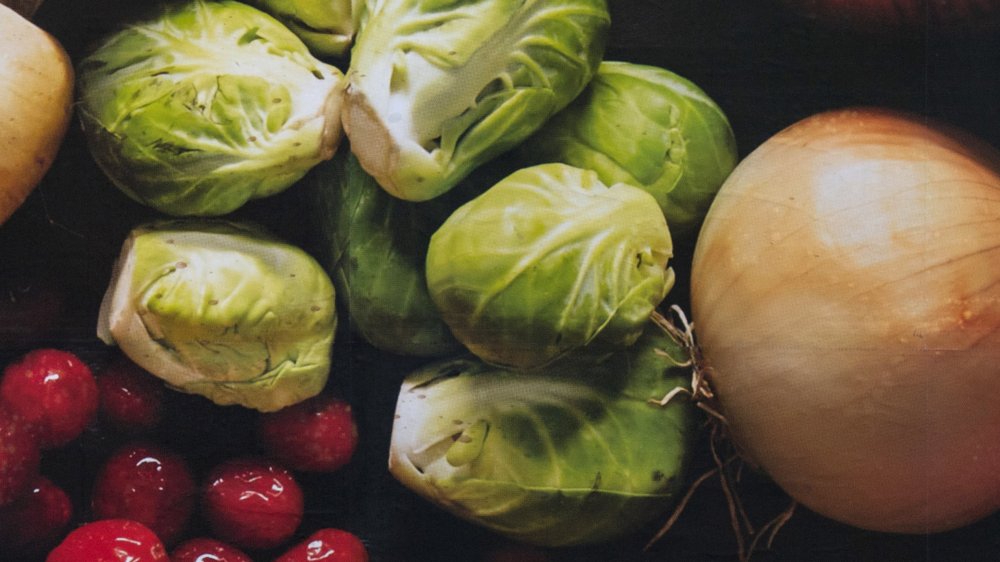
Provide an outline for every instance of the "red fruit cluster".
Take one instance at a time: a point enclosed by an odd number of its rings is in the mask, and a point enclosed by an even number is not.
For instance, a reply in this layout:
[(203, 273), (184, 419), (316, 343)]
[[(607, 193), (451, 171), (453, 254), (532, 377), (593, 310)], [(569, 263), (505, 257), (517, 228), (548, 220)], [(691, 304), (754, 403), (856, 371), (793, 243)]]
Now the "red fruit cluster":
[(358, 429), (349, 403), (331, 395), (325, 394), (260, 417), (258, 427), (258, 438), (270, 456), (293, 470), (308, 472), (333, 472), (350, 462), (358, 443)]

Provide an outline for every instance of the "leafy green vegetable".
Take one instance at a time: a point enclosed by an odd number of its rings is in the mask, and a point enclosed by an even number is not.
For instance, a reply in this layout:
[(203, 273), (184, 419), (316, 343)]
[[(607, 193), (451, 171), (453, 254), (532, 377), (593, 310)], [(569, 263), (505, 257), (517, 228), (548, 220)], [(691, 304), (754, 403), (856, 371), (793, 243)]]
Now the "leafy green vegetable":
[(431, 237), (426, 264), (427, 285), (432, 298), (455, 336), (471, 351), (489, 363), (519, 368), (534, 368), (586, 347), (591, 354), (602, 355), (635, 342), (653, 311), (673, 285), (673, 271), (666, 266), (673, 250), (666, 222), (652, 195), (624, 183), (606, 187), (595, 173), (562, 164), (546, 164), (518, 170), (454, 212)]
[(549, 546), (565, 546), (609, 540), (635, 530), (672, 506), (682, 479), (693, 429), (691, 403), (678, 399), (663, 407), (649, 402), (686, 383), (687, 375), (659, 354), (660, 349), (678, 358), (684, 354), (676, 342), (649, 323), (647, 331), (635, 346), (614, 355), (603, 363), (569, 367), (564, 362), (542, 371), (523, 373), (490, 366), (468, 357), (434, 363), (407, 376), (398, 399), (389, 457), (390, 472), (405, 486), (448, 511), (520, 541)]
[(736, 164), (738, 158), (734, 134), (727, 118), (717, 104), (694, 83), (670, 71), (657, 67), (630, 63), (604, 61), (585, 91), (567, 108), (555, 116), (535, 135), (521, 146), (518, 153), (530, 163), (560, 162), (596, 171), (605, 183), (623, 182), (645, 189), (657, 198), (677, 243), (682, 237), (691, 243), (714, 195)]
[(251, 0), (253, 4), (274, 16), (303, 40), (312, 52), (320, 56), (345, 56), (351, 47), (365, 3), (363, 0)]
[(328, 376), (336, 323), (334, 286), (319, 264), (302, 250), (277, 240), (254, 226), (221, 221), (174, 220), (136, 227), (125, 241), (102, 305), (98, 321), (98, 334), (107, 344), (116, 344), (135, 362), (181, 391), (202, 395), (221, 405), (238, 404), (263, 411), (273, 411), (308, 398), (322, 391)]
[(137, 201), (172, 215), (220, 215), (235, 210), (249, 200), (274, 194), (289, 187), (317, 163), (332, 156), (341, 136), (339, 115), (345, 81), (339, 70), (314, 58), (300, 39), (268, 14), (238, 2), (194, 0), (167, 4), (153, 17), (127, 26), (106, 38), (78, 64), (79, 115), (94, 159), (119, 189)]
[(610, 20), (605, 0), (384, 0), (373, 5), (353, 50), (344, 110), (344, 126), (362, 166), (391, 194), (407, 200), (428, 200), (449, 190), (473, 169), (521, 142), (582, 91), (602, 58)]

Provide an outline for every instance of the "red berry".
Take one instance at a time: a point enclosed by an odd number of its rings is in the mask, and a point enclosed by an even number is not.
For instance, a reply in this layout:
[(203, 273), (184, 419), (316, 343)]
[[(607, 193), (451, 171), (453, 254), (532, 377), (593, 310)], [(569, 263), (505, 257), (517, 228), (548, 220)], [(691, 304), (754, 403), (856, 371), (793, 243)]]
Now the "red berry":
[(113, 362), (96, 377), (99, 393), (99, 410), (103, 422), (122, 433), (138, 433), (153, 429), (159, 422), (163, 413), (163, 403), (164, 387), (161, 381), (125, 357), (121, 357)]
[(7, 506), (25, 493), (38, 474), (40, 457), (36, 434), (33, 427), (24, 422), (21, 417), (0, 405), (0, 506)]
[(312, 562), (316, 561), (331, 562), (368, 562), (369, 558), (366, 548), (362, 542), (355, 534), (339, 529), (327, 528), (316, 531), (305, 540), (294, 546), (278, 558), (274, 562)]
[(181, 536), (192, 514), (197, 493), (195, 482), (185, 461), (175, 453), (154, 445), (136, 443), (124, 446), (113, 453), (101, 468), (96, 477), (91, 501), (94, 517), (101, 519), (129, 519), (146, 525), (167, 544), (172, 544)]
[(279, 546), (291, 538), (301, 522), (304, 508), (302, 490), (290, 472), (276, 464), (262, 459), (232, 459), (219, 465), (210, 473), (203, 497), (204, 514), (215, 536), (220, 539), (245, 548), (265, 549)]
[(72, 516), (72, 505), (67, 493), (45, 477), (38, 477), (26, 493), (15, 502), (0, 510), (0, 552), (8, 553), (29, 554), (43, 552), (57, 543)]
[(171, 552), (171, 562), (253, 562), (246, 554), (228, 544), (209, 538), (195, 538), (184, 542)]
[(358, 431), (350, 405), (345, 401), (329, 395), (321, 395), (276, 412), (260, 415), (258, 427), (258, 437), (269, 455), (293, 470), (312, 472), (328, 472), (335, 471), (349, 462), (358, 444)]
[(150, 529), (138, 522), (121, 519), (107, 519), (86, 524), (71, 532), (46, 558), (46, 562), (169, 562), (165, 547), (156, 535)]
[(7, 366), (0, 384), (0, 400), (39, 429), (40, 447), (44, 449), (63, 446), (80, 435), (93, 418), (98, 407), (98, 393), (96, 383), (89, 367), (74, 354), (56, 349), (39, 349), (24, 355), (19, 361)]

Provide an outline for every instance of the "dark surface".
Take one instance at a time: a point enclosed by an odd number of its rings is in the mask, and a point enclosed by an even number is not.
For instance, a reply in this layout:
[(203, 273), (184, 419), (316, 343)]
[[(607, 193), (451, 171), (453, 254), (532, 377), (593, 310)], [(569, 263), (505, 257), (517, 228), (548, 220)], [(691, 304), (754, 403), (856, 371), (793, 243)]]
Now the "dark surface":
[[(1000, 147), (1000, 32), (925, 28), (864, 34), (827, 28), (768, 2), (737, 0), (613, 0), (613, 38), (607, 58), (660, 65), (693, 80), (709, 93), (731, 118), (742, 157), (776, 131), (816, 111), (854, 105), (875, 105), (902, 109), (953, 123)], [(51, 345), (76, 350), (98, 370), (114, 354), (92, 336), (96, 310), (120, 244), (130, 227), (155, 214), (124, 199), (91, 162), (75, 122), (55, 165), (24, 207), (0, 230), (0, 273), (5, 297), (38, 290), (45, 282), (63, 295), (56, 324), (28, 336), (0, 326), (0, 359), (4, 364), (29, 348)], [(493, 549), (512, 548), (505, 540), (439, 511), (402, 488), (386, 471), (387, 445), (398, 382), (418, 361), (386, 356), (342, 337), (331, 387), (355, 403), (362, 443), (351, 465), (334, 475), (302, 477), (308, 492), (307, 515), (301, 535), (321, 526), (336, 526), (355, 532), (366, 542), (375, 561), (477, 562)], [(893, 536), (851, 529), (799, 509), (769, 547), (755, 553), (757, 562), (890, 561), (1000, 561), (1000, 517), (992, 517), (967, 528), (934, 536)], [(672, 531), (644, 555), (643, 546), (661, 522), (621, 542), (594, 547), (543, 552), (553, 561), (595, 561), (668, 560), (688, 562), (736, 560), (736, 549), (725, 500), (714, 478), (699, 490)], [(251, 412), (218, 408), (197, 397), (171, 395), (170, 415), (155, 438), (186, 453), (199, 476), (221, 457), (254, 452)], [(75, 60), (88, 43), (142, 2), (47, 0), (35, 20), (61, 40)], [(94, 471), (122, 437), (95, 429), (66, 449), (45, 455), (44, 471), (68, 489), (77, 504), (78, 521), (87, 518), (86, 500)], [(242, 209), (237, 215), (261, 221), (288, 239), (308, 248), (314, 243), (294, 190)], [(761, 524), (785, 509), (788, 500), (764, 479), (745, 472), (740, 491), (754, 521)], [(701, 447), (691, 478), (710, 467), (707, 448)], [(669, 298), (685, 305), (683, 281)], [(683, 255), (674, 264), (682, 278), (687, 274)], [(257, 560), (271, 560), (273, 553), (258, 553)]]

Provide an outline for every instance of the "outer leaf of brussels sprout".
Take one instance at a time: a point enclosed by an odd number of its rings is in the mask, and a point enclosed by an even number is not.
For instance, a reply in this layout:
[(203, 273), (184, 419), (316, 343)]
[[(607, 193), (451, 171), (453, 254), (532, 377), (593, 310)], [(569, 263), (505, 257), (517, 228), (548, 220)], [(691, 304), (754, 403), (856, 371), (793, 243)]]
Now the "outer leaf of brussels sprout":
[(397, 405), (389, 456), (390, 471), (405, 486), (448, 511), (520, 541), (549, 546), (563, 546), (604, 541), (635, 530), (672, 506), (682, 477), (692, 428), (690, 403), (678, 400), (664, 407), (648, 403), (650, 398), (660, 398), (674, 387), (686, 385), (684, 371), (673, 367), (656, 352), (658, 348), (680, 358), (682, 351), (656, 328), (651, 328), (633, 347), (616, 354), (603, 363), (570, 369), (561, 363), (542, 372), (516, 372), (489, 366), (472, 358), (437, 362), (413, 373), (403, 382)]
[(586, 346), (592, 354), (603, 354), (635, 342), (653, 311), (673, 285), (673, 271), (666, 266), (673, 250), (666, 221), (652, 196), (638, 188), (623, 184), (605, 186), (594, 173), (562, 164), (546, 164), (518, 170), (454, 212), (432, 236), (427, 255), (426, 270), (429, 292), (455, 336), (471, 351), (489, 363), (518, 368), (535, 368)]
[(256, 5), (274, 16), (303, 40), (313, 53), (319, 56), (330, 56), (341, 57), (347, 54), (353, 42), (361, 13), (364, 8), (364, 0), (253, 0), (249, 3)]
[(453, 337), (428, 294), (424, 272), (425, 257), (430, 236), (443, 219), (436, 219), (413, 203), (400, 200), (389, 195), (363, 170), (350, 152), (342, 149), (332, 160), (320, 164), (307, 176), (322, 239), (319, 255), (332, 277), (341, 303), (348, 312), (350, 327), (375, 347), (397, 354), (420, 356), (437, 356), (458, 351), (461, 346)]
[(603, 54), (609, 19), (605, 0), (385, 0), (374, 6), (353, 50), (343, 123), (362, 166), (391, 194), (409, 200), (427, 200), (447, 191), (474, 168), (521, 142), (580, 93), (592, 76)]
[(263, 411), (273, 411), (320, 393), (328, 377), (336, 322), (334, 285), (318, 263), (300, 249), (278, 241), (254, 227), (219, 221), (172, 221), (137, 227), (125, 242), (110, 285), (104, 297), (98, 321), (98, 335), (108, 344), (116, 344), (135, 362), (181, 391), (202, 395), (221, 405), (237, 404)]
[(78, 64), (79, 113), (88, 142), (97, 163), (123, 192), (140, 202), (172, 215), (222, 215), (242, 206), (247, 200), (271, 195), (286, 189), (318, 162), (333, 155), (340, 138), (339, 112), (345, 81), (339, 70), (314, 58), (296, 36), (268, 14), (239, 2), (195, 0), (167, 6), (156, 17), (128, 26), (108, 37)]
[(723, 111), (707, 94), (689, 80), (662, 68), (630, 63), (605, 61), (587, 88), (568, 108), (555, 116), (535, 135), (522, 145), (521, 154), (531, 163), (560, 162), (597, 171), (605, 183), (624, 182), (645, 189), (655, 197), (663, 210), (675, 239), (693, 238), (715, 194), (738, 160), (734, 134)]

